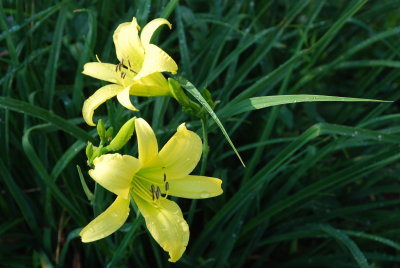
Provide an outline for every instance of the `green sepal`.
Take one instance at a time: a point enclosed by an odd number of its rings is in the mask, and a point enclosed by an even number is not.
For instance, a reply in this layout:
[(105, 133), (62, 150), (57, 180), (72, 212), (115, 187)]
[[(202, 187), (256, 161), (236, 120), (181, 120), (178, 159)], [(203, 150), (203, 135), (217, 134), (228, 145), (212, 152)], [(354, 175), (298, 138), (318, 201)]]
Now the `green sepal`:
[(168, 85), (171, 93), (174, 98), (184, 107), (190, 106), (190, 100), (184, 92), (181, 87), (179, 83), (179, 82), (174, 79), (170, 78), (168, 78)]
[(200, 106), (196, 103), (189, 99), (189, 98), (184, 92), (178, 81), (174, 79), (170, 78), (168, 78), (168, 83), (170, 91), (173, 97), (180, 103), (182, 107), (182, 111), (188, 114), (199, 117), (202, 117), (203, 112)]
[(212, 109), (214, 109), (217, 103), (213, 101), (211, 93), (208, 89), (204, 88), (201, 94), (206, 101)]
[(109, 145), (108, 145), (104, 148), (108, 151), (116, 151), (122, 148), (130, 139), (134, 132), (135, 128), (135, 117), (126, 122), (120, 129), (116, 136), (113, 138)]

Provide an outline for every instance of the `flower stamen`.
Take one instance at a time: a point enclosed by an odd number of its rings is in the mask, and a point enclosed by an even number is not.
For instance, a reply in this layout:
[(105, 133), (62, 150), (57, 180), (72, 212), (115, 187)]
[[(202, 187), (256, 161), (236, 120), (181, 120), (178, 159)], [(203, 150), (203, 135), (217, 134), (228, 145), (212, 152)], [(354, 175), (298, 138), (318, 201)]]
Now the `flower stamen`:
[(154, 185), (151, 185), (151, 190), (150, 190), (152, 194), (152, 199), (154, 202), (155, 196), (155, 189)]
[(155, 193), (156, 195), (156, 199), (158, 200), (159, 199), (161, 195), (161, 191), (159, 187), (157, 185), (157, 189)]
[(167, 193), (169, 189), (169, 182), (166, 182), (165, 185), (165, 189)]
[(164, 174), (163, 180), (165, 183), (165, 193), (166, 191), (164, 198), (165, 199), (167, 199), (168, 195), (169, 187), (169, 182), (166, 181), (167, 177), (165, 172)]

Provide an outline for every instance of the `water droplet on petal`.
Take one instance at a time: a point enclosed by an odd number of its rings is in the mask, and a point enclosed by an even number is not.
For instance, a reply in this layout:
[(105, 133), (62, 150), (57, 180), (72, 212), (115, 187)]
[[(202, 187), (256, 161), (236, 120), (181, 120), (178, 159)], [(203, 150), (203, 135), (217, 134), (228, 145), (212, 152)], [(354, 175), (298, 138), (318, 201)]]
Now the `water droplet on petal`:
[(202, 192), (200, 195), (201, 198), (207, 198), (211, 195), (207, 192)]
[(186, 232), (190, 230), (189, 229), (188, 225), (184, 222), (181, 223), (182, 231)]

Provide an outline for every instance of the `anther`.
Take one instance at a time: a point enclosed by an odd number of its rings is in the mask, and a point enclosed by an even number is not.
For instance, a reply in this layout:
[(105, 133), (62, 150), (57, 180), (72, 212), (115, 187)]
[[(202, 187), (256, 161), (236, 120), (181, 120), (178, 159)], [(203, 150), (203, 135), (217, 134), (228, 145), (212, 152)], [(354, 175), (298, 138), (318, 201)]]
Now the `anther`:
[(115, 71), (116, 73), (119, 69), (120, 64), (119, 62), (116, 66)]
[(166, 174), (164, 172), (163, 176), (163, 180), (165, 183), (166, 179)]
[(126, 75), (126, 72), (122, 72), (121, 74), (121, 78), (124, 79)]
[(130, 68), (131, 66), (129, 59), (128, 58), (128, 64)]
[(161, 191), (159, 187), (157, 185), (157, 189), (155, 193), (156, 194), (156, 198), (159, 199), (161, 195)]
[(169, 182), (166, 182), (165, 185), (165, 190), (168, 191), (169, 189)]
[(150, 190), (152, 194), (152, 199), (154, 202), (155, 196), (154, 197), (155, 194), (155, 189), (154, 185), (151, 185), (151, 189)]

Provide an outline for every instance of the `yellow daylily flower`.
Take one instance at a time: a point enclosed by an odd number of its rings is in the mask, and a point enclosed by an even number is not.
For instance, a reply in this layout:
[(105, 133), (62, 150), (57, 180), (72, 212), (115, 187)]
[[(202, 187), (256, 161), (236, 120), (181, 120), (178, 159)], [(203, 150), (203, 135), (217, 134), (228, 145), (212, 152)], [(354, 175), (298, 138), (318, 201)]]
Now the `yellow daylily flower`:
[(167, 199), (168, 195), (186, 198), (199, 199), (213, 197), (222, 194), (221, 180), (216, 178), (203, 176), (189, 175), (199, 162), (202, 151), (202, 143), (200, 137), (195, 133), (188, 130), (183, 123), (178, 127), (176, 132), (160, 151), (158, 151), (158, 144), (153, 130), (145, 120), (139, 118), (134, 121), (138, 143), (139, 159), (129, 155), (111, 154), (102, 155), (94, 160), (94, 169), (89, 171), (90, 176), (98, 183), (108, 190), (116, 194), (117, 198), (111, 206), (86, 226), (80, 233), (83, 242), (95, 241), (111, 234), (121, 227), (128, 217), (130, 198), (134, 200), (144, 218), (148, 229), (152, 236), (163, 249), (169, 253), (169, 261), (174, 262), (180, 259), (186, 248), (189, 238), (189, 228), (178, 205), (174, 202)]
[(130, 110), (137, 111), (136, 107), (132, 105), (129, 95), (144, 96), (159, 96), (170, 95), (167, 79), (160, 72), (169, 72), (176, 75), (178, 67), (174, 60), (165, 52), (160, 48), (155, 45), (150, 43), (151, 38), (156, 29), (162, 25), (166, 24), (171, 30), (172, 26), (167, 20), (160, 18), (155, 19), (151, 21), (144, 27), (139, 36), (140, 27), (138, 25), (135, 16), (132, 21), (120, 24), (114, 33), (113, 38), (116, 50), (117, 57), (120, 62), (117, 65), (113, 64), (98, 62), (91, 62), (84, 65), (83, 74), (113, 83), (102, 87), (98, 90), (84, 102), (82, 113), (85, 121), (88, 125), (94, 126), (93, 117), (94, 110), (100, 105), (110, 98), (117, 96), (118, 101), (125, 107)]

